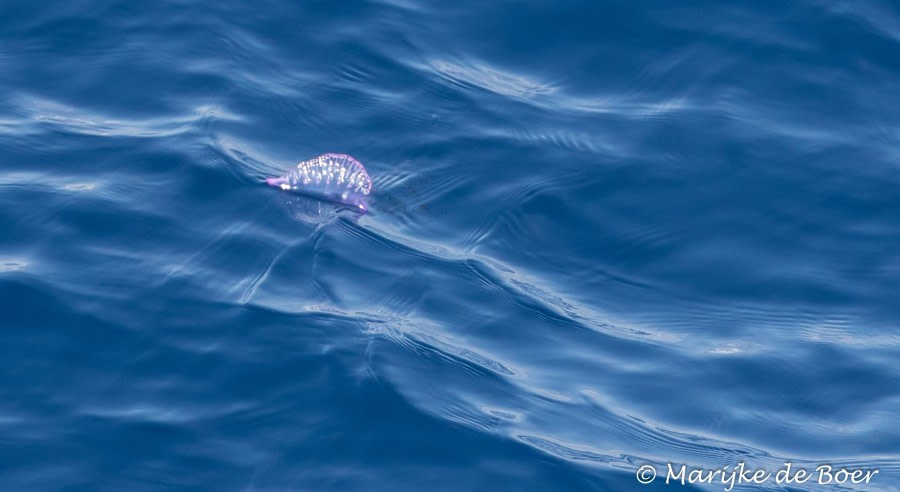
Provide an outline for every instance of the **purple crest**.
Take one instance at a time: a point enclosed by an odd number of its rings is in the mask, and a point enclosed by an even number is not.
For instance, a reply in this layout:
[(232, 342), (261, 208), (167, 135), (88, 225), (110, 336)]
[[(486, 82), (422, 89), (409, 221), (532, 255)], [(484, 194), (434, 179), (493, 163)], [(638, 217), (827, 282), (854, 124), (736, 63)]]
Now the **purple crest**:
[(266, 182), (270, 185), (280, 189), (352, 206), (356, 209), (363, 212), (367, 210), (365, 199), (372, 189), (372, 181), (364, 167), (361, 163), (349, 155), (328, 153), (300, 163), (281, 177), (268, 178)]

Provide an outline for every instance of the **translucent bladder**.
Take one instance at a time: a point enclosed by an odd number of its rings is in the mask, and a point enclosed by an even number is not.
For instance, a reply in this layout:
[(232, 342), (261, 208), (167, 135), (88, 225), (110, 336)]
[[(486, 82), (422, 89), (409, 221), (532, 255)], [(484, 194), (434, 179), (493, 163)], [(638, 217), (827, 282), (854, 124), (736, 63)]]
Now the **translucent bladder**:
[(268, 178), (265, 182), (276, 188), (324, 200), (348, 205), (360, 212), (367, 212), (366, 198), (372, 190), (372, 180), (362, 164), (349, 155), (328, 153), (300, 163), (281, 177)]

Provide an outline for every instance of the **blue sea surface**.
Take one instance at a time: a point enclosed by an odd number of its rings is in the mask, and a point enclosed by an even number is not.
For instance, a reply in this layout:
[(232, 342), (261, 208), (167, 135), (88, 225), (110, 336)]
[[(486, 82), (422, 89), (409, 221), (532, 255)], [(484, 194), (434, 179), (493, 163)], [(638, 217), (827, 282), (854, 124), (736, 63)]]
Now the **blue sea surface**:
[[(739, 483), (734, 490), (900, 490), (900, 6), (887, 0), (800, 0), (795, 2), (473, 1), (386, 0), (222, 2), (85, 0), (32, 2), (10, 0), (0, 8), (0, 491), (581, 490), (725, 490), (724, 482), (665, 485), (667, 466), (711, 470), (803, 468), (878, 470), (869, 483)], [(327, 151), (351, 154), (365, 165), (374, 182), (367, 215), (267, 187), (263, 180)], [(647, 465), (659, 474), (652, 485), (641, 485), (639, 470)]]

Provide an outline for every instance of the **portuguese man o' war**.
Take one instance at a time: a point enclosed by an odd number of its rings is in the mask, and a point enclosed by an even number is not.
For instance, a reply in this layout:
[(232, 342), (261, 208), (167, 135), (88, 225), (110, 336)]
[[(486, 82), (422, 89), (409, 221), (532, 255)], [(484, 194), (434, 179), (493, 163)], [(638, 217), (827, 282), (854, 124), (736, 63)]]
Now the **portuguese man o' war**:
[(279, 189), (351, 206), (358, 211), (365, 213), (367, 211), (366, 198), (372, 190), (372, 182), (370, 177), (362, 164), (349, 155), (328, 153), (306, 161), (301, 162), (283, 176), (266, 179), (266, 183)]

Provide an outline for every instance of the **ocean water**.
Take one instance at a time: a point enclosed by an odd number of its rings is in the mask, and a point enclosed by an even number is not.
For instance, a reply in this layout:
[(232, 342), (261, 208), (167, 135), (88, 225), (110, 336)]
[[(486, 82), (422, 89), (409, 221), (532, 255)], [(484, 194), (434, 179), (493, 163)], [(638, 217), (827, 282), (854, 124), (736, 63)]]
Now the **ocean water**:
[[(888, 1), (717, 2), (543, 1), (447, 2), (408, 0), (236, 2), (14, 1), (0, 3), (0, 489), (9, 491), (568, 490), (724, 490), (725, 484), (664, 485), (667, 465), (706, 470), (816, 468), (879, 470), (868, 484), (744, 483), (734, 490), (900, 490), (900, 8)], [(349, 153), (364, 163), (374, 182), (367, 215), (267, 187), (264, 180), (325, 152)], [(649, 487), (637, 481), (644, 465), (659, 473)]]

